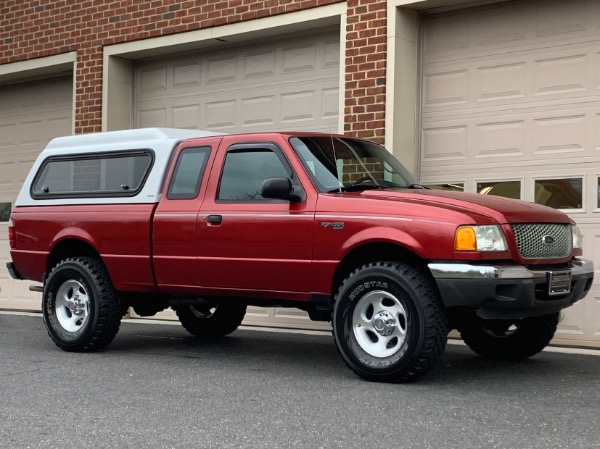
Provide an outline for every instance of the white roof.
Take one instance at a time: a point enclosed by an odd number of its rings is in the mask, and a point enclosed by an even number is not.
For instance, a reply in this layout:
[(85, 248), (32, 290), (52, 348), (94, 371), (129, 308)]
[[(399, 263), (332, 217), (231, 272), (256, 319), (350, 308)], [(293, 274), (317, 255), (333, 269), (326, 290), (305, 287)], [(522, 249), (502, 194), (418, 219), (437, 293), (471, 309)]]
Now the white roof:
[[(15, 206), (30, 206), (80, 204), (154, 203), (159, 201), (160, 189), (173, 149), (181, 140), (193, 138), (223, 135), (223, 133), (198, 130), (159, 128), (138, 129), (104, 132), (61, 137), (53, 139), (40, 154), (33, 165), (15, 202)], [(134, 197), (70, 198), (64, 199), (33, 199), (30, 194), (30, 187), (37, 172), (45, 159), (52, 156), (76, 154), (133, 150), (150, 149), (154, 154), (154, 164), (142, 190)]]
[(224, 134), (220, 133), (200, 130), (166, 128), (143, 128), (139, 129), (122, 130), (75, 135), (55, 138), (49, 142), (43, 153), (57, 154), (58, 153), (62, 154), (88, 152), (96, 152), (98, 147), (103, 146), (109, 146), (116, 149), (130, 149), (134, 147), (139, 147), (140, 142), (165, 141), (178, 141), (189, 138), (213, 136)]

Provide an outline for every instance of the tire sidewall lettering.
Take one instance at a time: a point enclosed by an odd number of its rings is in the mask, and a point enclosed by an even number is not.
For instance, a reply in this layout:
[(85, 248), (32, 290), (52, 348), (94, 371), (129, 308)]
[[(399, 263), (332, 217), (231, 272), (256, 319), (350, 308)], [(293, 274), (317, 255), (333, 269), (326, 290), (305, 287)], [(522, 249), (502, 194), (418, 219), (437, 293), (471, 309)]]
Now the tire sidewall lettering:
[(381, 289), (387, 290), (389, 288), (389, 284), (384, 281), (366, 281), (359, 284), (348, 296), (349, 301), (353, 303), (355, 299), (362, 297), (361, 293), (365, 292), (365, 290), (376, 289), (376, 288)]

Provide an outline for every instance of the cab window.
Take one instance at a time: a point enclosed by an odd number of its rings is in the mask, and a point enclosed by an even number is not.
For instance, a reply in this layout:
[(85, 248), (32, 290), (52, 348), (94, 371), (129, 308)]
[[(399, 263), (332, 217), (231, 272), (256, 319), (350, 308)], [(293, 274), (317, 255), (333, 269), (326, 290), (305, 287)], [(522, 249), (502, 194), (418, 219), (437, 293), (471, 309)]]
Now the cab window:
[(242, 202), (251, 201), (274, 201), (262, 197), (261, 193), (263, 181), (270, 178), (292, 177), (292, 172), (281, 154), (270, 145), (266, 147), (234, 148), (229, 150), (226, 156), (221, 177), (217, 198), (218, 200)]
[(198, 196), (201, 182), (203, 177), (210, 152), (210, 147), (190, 147), (182, 150), (178, 157), (167, 193), (167, 199), (193, 199)]

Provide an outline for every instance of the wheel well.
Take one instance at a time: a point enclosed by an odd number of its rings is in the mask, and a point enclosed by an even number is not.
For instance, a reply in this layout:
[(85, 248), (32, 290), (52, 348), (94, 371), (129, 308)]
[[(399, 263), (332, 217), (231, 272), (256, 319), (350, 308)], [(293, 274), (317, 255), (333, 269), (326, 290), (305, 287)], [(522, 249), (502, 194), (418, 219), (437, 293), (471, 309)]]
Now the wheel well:
[(81, 240), (75, 239), (66, 239), (57, 244), (52, 250), (48, 257), (47, 261), (46, 272), (49, 273), (55, 265), (59, 263), (62, 260), (71, 257), (83, 256), (92, 257), (99, 259), (101, 259), (99, 253), (89, 244)]
[(332, 283), (332, 295), (335, 295), (340, 284), (354, 269), (366, 264), (379, 261), (385, 261), (406, 262), (420, 268), (426, 268), (426, 264), (419, 256), (407, 249), (399, 245), (384, 242), (366, 244), (358, 247), (349, 252), (339, 264), (335, 272)]

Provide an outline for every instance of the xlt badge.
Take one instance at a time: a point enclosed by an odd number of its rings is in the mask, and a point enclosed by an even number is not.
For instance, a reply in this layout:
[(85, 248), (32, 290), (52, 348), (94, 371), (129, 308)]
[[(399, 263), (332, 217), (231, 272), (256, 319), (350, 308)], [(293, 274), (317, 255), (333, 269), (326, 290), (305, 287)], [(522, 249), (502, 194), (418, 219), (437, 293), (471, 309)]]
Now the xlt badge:
[(345, 223), (343, 222), (321, 222), (321, 226), (324, 228), (331, 228), (335, 230), (343, 230), (345, 225)]

